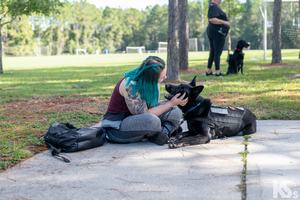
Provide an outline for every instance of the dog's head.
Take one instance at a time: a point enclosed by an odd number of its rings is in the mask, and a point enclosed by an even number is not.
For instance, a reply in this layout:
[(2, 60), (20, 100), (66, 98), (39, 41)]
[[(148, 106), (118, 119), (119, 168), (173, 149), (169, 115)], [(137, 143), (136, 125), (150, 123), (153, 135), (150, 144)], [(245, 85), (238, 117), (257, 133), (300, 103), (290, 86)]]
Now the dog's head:
[(239, 40), (236, 47), (237, 49), (241, 49), (246, 48), (250, 46), (251, 45), (247, 44), (249, 43), (244, 40)]
[(184, 106), (182, 106), (178, 105), (179, 108), (184, 112), (190, 108), (194, 103), (204, 88), (204, 85), (196, 86), (196, 75), (193, 80), (188, 84), (181, 84), (177, 86), (169, 84), (166, 84), (165, 87), (166, 91), (170, 94), (166, 94), (165, 97), (166, 99), (171, 100), (176, 94), (180, 93), (180, 97), (181, 96), (184, 94), (186, 95), (184, 96), (189, 98), (188, 103)]

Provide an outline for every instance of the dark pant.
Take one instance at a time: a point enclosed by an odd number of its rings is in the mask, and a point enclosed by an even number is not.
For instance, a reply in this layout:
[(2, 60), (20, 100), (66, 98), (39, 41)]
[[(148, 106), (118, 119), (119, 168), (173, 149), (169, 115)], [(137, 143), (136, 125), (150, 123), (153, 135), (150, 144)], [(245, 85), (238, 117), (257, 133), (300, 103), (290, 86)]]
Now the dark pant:
[(210, 51), (207, 68), (211, 69), (213, 61), (215, 62), (215, 70), (220, 70), (220, 57), (222, 53), (224, 47), (225, 41), (226, 36), (219, 34), (218, 31), (220, 27), (221, 26), (216, 26), (209, 24), (207, 28), (207, 34), (209, 41), (210, 47)]

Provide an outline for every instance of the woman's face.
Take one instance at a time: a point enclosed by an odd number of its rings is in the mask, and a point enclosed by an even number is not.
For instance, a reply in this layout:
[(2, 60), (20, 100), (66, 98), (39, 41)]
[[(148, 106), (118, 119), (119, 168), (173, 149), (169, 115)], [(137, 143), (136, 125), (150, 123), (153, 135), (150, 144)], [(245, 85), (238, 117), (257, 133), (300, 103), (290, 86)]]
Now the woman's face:
[(165, 67), (163, 71), (161, 73), (160, 77), (158, 81), (159, 84), (164, 80), (167, 78), (166, 75), (167, 67)]
[(217, 4), (218, 5), (220, 5), (222, 2), (222, 0), (214, 0), (213, 2)]

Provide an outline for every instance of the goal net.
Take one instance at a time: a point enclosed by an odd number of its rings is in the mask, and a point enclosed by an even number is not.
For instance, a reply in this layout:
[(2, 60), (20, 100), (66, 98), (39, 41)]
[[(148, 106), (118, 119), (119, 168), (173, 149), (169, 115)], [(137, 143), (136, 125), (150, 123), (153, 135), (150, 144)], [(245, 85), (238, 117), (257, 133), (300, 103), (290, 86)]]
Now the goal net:
[(126, 53), (139, 53), (140, 54), (145, 53), (145, 46), (133, 47), (127, 46), (126, 49)]
[[(264, 22), (259, 24), (253, 33), (248, 35), (247, 39), (245, 38), (247, 42), (251, 42), (251, 49), (260, 50), (255, 52), (257, 53), (252, 55), (253, 57), (248, 59), (253, 60), (272, 60), (272, 44), (273, 43), (272, 39), (274, 31), (273, 22), (273, 15), (272, 15), (274, 4), (274, 0), (269, 0), (264, 4), (263, 9), (260, 5), (259, 8), (262, 15), (258, 15), (258, 19)], [(282, 0), (281, 17), (281, 49), (300, 49), (300, 18), (298, 17), (299, 7), (299, 0)], [(298, 57), (298, 53), (292, 53), (287, 57), (282, 57), (282, 59), (295, 59)]]
[(189, 51), (198, 51), (198, 43), (197, 38), (189, 38)]
[(166, 42), (158, 42), (158, 53), (167, 53), (167, 49), (168, 43)]
[[(189, 51), (198, 51), (198, 43), (197, 38), (189, 38)], [(159, 42), (158, 45), (158, 53), (163, 53), (167, 52), (167, 48), (168, 44), (167, 42)], [(179, 47), (179, 43), (178, 41), (178, 45)]]

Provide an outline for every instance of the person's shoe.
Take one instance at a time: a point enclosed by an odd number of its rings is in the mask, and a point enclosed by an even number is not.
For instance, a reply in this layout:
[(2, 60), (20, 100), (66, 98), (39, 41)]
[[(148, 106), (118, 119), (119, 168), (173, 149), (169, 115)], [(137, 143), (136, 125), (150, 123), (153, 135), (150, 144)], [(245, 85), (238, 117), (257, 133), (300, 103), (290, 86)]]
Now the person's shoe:
[(165, 133), (161, 132), (149, 138), (149, 141), (158, 145), (162, 145), (167, 144), (167, 143), (169, 139), (169, 138)]
[(223, 74), (220, 72), (219, 74), (215, 74), (216, 77), (222, 77), (227, 75)]
[(208, 73), (206, 71), (206, 75), (204, 76), (210, 76), (214, 74), (212, 72)]

